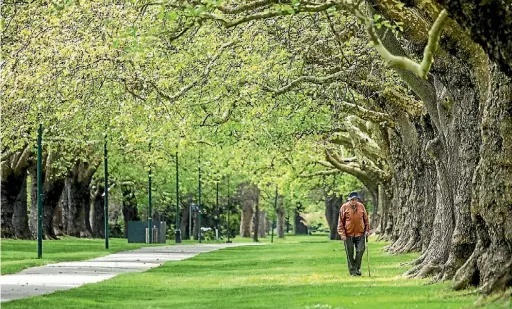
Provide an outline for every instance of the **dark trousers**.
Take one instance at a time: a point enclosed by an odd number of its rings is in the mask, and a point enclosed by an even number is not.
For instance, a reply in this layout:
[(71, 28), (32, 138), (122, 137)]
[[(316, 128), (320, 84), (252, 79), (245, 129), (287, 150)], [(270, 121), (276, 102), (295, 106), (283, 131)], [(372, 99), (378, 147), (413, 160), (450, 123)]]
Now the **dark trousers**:
[[(360, 236), (346, 237), (344, 243), (347, 256), (348, 266), (350, 274), (352, 275), (356, 273), (356, 271), (360, 271), (361, 263), (365, 249), (365, 235)], [(354, 255), (354, 248), (355, 250), (355, 258)]]

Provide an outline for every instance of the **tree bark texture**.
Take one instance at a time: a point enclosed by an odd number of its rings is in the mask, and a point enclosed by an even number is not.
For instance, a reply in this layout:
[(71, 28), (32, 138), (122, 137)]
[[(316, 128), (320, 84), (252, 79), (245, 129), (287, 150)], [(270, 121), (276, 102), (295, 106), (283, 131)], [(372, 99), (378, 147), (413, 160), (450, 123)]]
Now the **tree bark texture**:
[(512, 121), (512, 80), (504, 75), (494, 64), (490, 64), (490, 70), (485, 99), (482, 103), (482, 114), (479, 134), (483, 137), (480, 149), (480, 159), (477, 165), (473, 185), (473, 193), (471, 201), (471, 218), (475, 225), (477, 239), (475, 248), (462, 266), (457, 271), (455, 277), (455, 287), (459, 289), (472, 285), (481, 285), (482, 290), (485, 294), (504, 290), (512, 285)]
[(241, 208), (240, 234), (241, 237), (251, 237), (251, 233), (254, 213), (255, 213), (256, 206), (259, 202), (259, 196), (260, 192), (257, 186), (251, 183), (246, 182), (239, 185), (237, 197)]
[(74, 164), (66, 180), (65, 185), (67, 188), (68, 207), (67, 216), (67, 221), (68, 219), (66, 234), (77, 237), (92, 237), (92, 230), (90, 222), (90, 186), (94, 172), (95, 172), (99, 164), (89, 164), (78, 159)]
[(266, 211), (262, 210), (260, 210), (259, 213), (259, 219), (258, 232), (258, 236), (259, 238), (266, 237), (266, 232), (268, 229), (267, 223), (268, 225), (267, 215)]

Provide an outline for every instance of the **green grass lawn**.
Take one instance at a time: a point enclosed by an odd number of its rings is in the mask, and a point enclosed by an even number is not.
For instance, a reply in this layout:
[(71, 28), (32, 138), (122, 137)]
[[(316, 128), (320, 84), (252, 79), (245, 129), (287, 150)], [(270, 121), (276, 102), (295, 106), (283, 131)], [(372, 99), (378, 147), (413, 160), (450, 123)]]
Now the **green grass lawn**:
[(176, 262), (170, 262), (144, 273), (124, 274), (110, 280), (44, 296), (1, 304), (3, 308), (39, 308), (121, 308), (125, 309), (192, 308), (312, 308), (470, 308), (477, 296), (464, 296), (462, 292), (454, 292), (449, 289), (449, 283), (437, 284), (427, 284), (429, 280), (411, 280), (397, 277), (407, 269), (399, 263), (413, 260), (417, 254), (391, 255), (383, 252), (384, 243), (370, 242), (370, 255), (372, 266), (372, 277), (368, 277), (365, 258), (363, 277), (350, 277), (347, 270), (345, 253), (340, 243), (328, 241), (323, 237), (287, 237), (287, 240), (261, 246), (231, 248), (200, 255), (192, 259)]
[(139, 248), (148, 245), (142, 244), (128, 244), (126, 239), (109, 239), (109, 250), (104, 250), (104, 239), (82, 239), (70, 237), (64, 237), (59, 240), (43, 241), (43, 259), (37, 259), (37, 241), (33, 241), (4, 239), (1, 240), (1, 274), (9, 274), (18, 272), (26, 268), (59, 262), (84, 260), (102, 256), (112, 253)]

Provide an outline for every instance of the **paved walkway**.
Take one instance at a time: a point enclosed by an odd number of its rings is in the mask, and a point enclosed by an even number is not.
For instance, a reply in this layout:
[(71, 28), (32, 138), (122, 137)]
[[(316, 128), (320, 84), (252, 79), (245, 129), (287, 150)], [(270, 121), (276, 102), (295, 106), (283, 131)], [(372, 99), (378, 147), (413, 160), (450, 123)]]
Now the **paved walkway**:
[(230, 244), (206, 244), (147, 247), (131, 251), (127, 251), (85, 261), (77, 262), (65, 262), (26, 269), (19, 273), (0, 277), (1, 292), (0, 301), (2, 302), (50, 293), (60, 290), (72, 289), (83, 285), (98, 282), (112, 278), (121, 273), (134, 272), (142, 272), (162, 264), (168, 261), (177, 261), (193, 257), (199, 254), (229, 247), (255, 245), (255, 243), (232, 243)]

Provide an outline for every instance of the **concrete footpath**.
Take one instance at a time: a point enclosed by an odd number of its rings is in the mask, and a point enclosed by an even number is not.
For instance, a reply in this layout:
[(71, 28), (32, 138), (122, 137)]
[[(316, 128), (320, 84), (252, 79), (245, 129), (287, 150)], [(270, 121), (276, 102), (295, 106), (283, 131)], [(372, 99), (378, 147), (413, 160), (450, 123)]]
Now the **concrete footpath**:
[(178, 261), (193, 257), (199, 254), (225, 248), (250, 245), (258, 245), (253, 243), (233, 243), (229, 244), (203, 244), (147, 247), (131, 251), (122, 252), (84, 261), (74, 262), (65, 262), (26, 269), (16, 274), (0, 276), (1, 293), (0, 300), (2, 302), (34, 296), (52, 293), (59, 290), (65, 290), (75, 288), (87, 284), (98, 282), (112, 278), (121, 273), (136, 272), (142, 272), (160, 265), (168, 261)]

